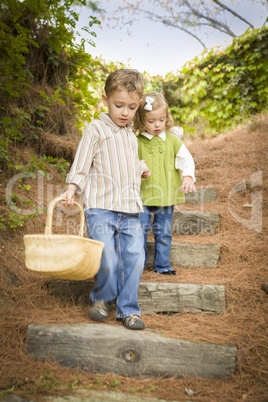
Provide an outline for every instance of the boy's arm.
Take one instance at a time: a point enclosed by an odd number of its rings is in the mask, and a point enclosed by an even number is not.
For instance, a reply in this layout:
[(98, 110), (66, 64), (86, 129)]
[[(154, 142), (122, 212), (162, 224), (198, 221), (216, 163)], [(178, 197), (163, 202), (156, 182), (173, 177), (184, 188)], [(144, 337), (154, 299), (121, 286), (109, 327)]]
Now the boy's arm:
[(87, 182), (87, 178), (91, 165), (94, 153), (94, 143), (96, 140), (96, 132), (90, 123), (85, 129), (82, 137), (79, 143), (76, 153), (75, 158), (70, 171), (67, 176), (66, 180), (67, 184), (67, 189), (61, 196), (67, 199), (62, 204), (69, 205), (73, 205), (76, 192), (80, 193), (83, 192)]
[(140, 165), (141, 175), (142, 178), (146, 178), (150, 176), (151, 174), (151, 172), (146, 164), (146, 161), (145, 160), (141, 160), (139, 161)]

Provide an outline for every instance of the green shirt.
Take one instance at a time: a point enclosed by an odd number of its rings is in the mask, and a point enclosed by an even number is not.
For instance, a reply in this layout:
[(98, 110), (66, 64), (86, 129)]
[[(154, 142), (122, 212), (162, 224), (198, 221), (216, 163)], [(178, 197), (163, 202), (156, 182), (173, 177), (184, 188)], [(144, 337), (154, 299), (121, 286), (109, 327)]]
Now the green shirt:
[(145, 160), (148, 167), (152, 173), (150, 177), (141, 180), (141, 197), (144, 205), (149, 206), (169, 206), (185, 202), (184, 193), (180, 191), (181, 183), (181, 179), (180, 172), (175, 167), (175, 158), (180, 149), (182, 142), (177, 136), (167, 133), (165, 142), (160, 136), (155, 136), (150, 140), (145, 136), (140, 134), (138, 137), (139, 157), (140, 160)]

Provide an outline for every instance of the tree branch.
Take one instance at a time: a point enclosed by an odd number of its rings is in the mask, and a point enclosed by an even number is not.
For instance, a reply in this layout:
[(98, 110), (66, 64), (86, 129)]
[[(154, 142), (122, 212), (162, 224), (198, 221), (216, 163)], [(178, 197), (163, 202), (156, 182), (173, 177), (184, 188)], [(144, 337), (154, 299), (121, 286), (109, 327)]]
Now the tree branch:
[[(122, 13), (122, 19), (126, 21), (126, 25), (133, 23), (133, 17), (138, 14), (142, 14), (151, 21), (160, 22), (167, 26), (173, 27), (186, 33), (198, 41), (204, 48), (206, 47), (204, 43), (200, 38), (195, 29), (201, 28), (205, 26), (208, 26), (215, 30), (217, 30), (233, 38), (236, 36), (236, 35), (225, 22), (223, 12), (226, 11), (247, 24), (254, 29), (253, 25), (242, 17), (235, 11), (223, 4), (221, 0), (212, 0), (212, 2), (206, 2), (203, 0), (189, 1), (191, 0), (155, 0), (150, 2), (154, 7), (147, 8), (141, 0), (122, 0), (122, 6), (120, 6), (114, 14)], [(160, 15), (155, 11), (160, 8)]]
[(168, 21), (164, 20), (160, 21), (165, 25), (171, 26), (180, 30), (183, 31), (188, 34), (194, 38), (205, 48), (206, 48), (206, 46), (199, 37), (194, 34), (190, 31), (189, 31), (186, 29), (182, 27)]
[(191, 6), (188, 1), (185, 0), (184, 2), (189, 8), (192, 12), (192, 14), (193, 14), (199, 18), (202, 18), (212, 23), (210, 24), (216, 29), (220, 30), (220, 31), (225, 33), (232, 37), (234, 37), (236, 36), (229, 27), (225, 24), (221, 22), (214, 18), (212, 18), (203, 14)]
[(167, 26), (170, 26), (178, 29), (186, 33), (191, 36), (195, 39), (205, 48), (206, 48), (206, 46), (202, 40), (197, 36), (193, 33), (180, 25), (176, 24), (175, 23), (149, 11), (150, 10), (139, 9), (139, 11), (148, 16), (150, 16), (151, 19), (157, 21), (155, 22), (160, 22)]
[(227, 6), (223, 4), (218, 0), (212, 0), (213, 2), (217, 4), (223, 9), (229, 12), (233, 15), (241, 20), (247, 24), (253, 29), (254, 29), (254, 26), (244, 18), (237, 13), (233, 10), (231, 9)]

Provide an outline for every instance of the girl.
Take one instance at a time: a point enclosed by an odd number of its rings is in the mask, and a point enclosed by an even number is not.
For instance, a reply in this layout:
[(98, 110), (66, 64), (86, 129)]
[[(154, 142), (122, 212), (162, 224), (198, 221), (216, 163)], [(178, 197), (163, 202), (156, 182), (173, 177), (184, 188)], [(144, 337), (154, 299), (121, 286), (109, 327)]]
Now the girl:
[[(196, 191), (194, 183), (195, 179), (194, 171), (195, 171), (194, 161), (190, 153), (180, 139), (174, 135), (167, 132), (173, 125), (173, 119), (168, 110), (168, 105), (163, 95), (156, 92), (152, 92), (143, 95), (141, 103), (134, 117), (134, 129), (138, 131), (139, 160), (145, 160), (148, 167), (151, 172), (151, 176), (142, 180), (141, 187), (141, 196), (144, 208), (144, 212), (139, 214), (144, 234), (145, 266), (147, 261), (147, 254), (146, 245), (148, 232), (151, 226), (154, 236), (155, 244), (153, 268), (156, 273), (167, 275), (176, 275), (176, 274), (170, 263), (170, 252), (172, 236), (171, 233), (171, 227), (174, 205), (185, 202), (184, 193)], [(153, 214), (153, 222), (149, 223)]]

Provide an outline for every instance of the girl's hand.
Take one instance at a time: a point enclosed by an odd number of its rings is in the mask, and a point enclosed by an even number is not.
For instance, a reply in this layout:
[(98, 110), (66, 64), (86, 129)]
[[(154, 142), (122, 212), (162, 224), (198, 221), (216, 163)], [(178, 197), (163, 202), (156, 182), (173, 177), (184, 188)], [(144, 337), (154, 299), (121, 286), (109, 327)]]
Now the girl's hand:
[(196, 190), (193, 180), (191, 176), (184, 176), (182, 180), (181, 191), (185, 193), (193, 192), (197, 191)]
[(63, 200), (62, 203), (68, 206), (70, 206), (74, 205), (74, 200), (75, 202), (74, 196), (77, 190), (77, 185), (73, 184), (69, 184), (66, 191), (60, 195), (62, 196), (60, 197), (66, 198), (66, 200)]

